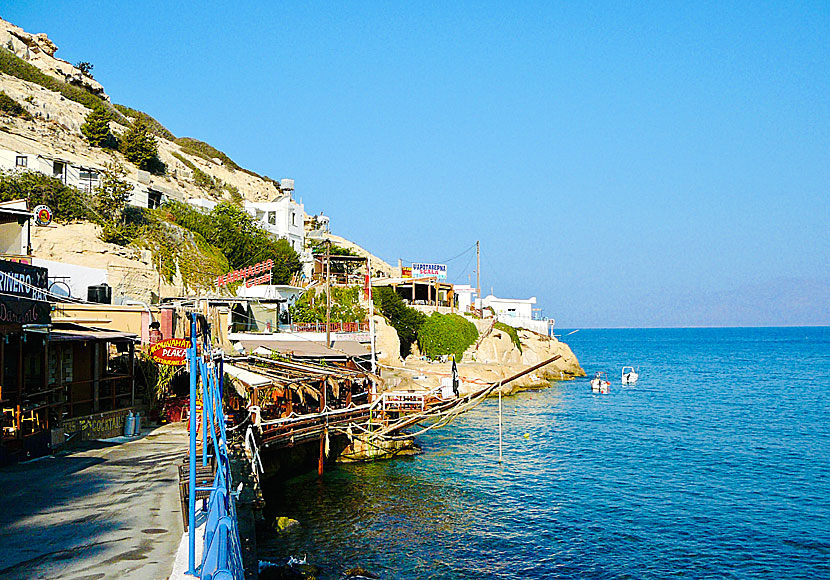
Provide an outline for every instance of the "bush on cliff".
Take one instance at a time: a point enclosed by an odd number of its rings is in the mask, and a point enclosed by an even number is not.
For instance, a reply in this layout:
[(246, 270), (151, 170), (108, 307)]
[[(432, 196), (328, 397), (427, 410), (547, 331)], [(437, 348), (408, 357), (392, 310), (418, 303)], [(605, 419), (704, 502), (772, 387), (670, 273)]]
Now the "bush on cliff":
[(276, 240), (258, 226), (252, 216), (240, 208), (229, 202), (220, 203), (211, 211), (206, 213), (186, 204), (178, 202), (168, 202), (161, 209), (166, 214), (166, 219), (202, 236), (208, 243), (218, 248), (228, 261), (230, 268), (237, 269), (270, 259), (274, 261), (273, 284), (288, 284), (293, 275), (301, 270), (302, 266), (298, 256), (287, 240), (282, 239)]
[(478, 336), (478, 332), (474, 324), (462, 316), (454, 314), (443, 315), (436, 312), (425, 320), (418, 333), (418, 344), (422, 353), (431, 358), (436, 358), (442, 355), (455, 355), (456, 359), (460, 360), (465, 350), (475, 342)]
[(117, 143), (110, 131), (109, 122), (113, 117), (108, 111), (101, 107), (96, 107), (87, 116), (84, 122), (79, 129), (92, 147), (112, 147)]
[(139, 116), (132, 124), (127, 131), (123, 134), (120, 145), (120, 150), (128, 160), (142, 170), (151, 170), (159, 163), (158, 158), (158, 146), (155, 138), (150, 131), (146, 121)]
[(43, 204), (49, 206), (53, 212), (53, 219), (60, 223), (77, 220), (92, 219), (91, 206), (91, 200), (86, 193), (66, 185), (59, 179), (36, 172), (23, 172), (6, 174), (0, 173), (0, 201), (8, 201), (26, 199), (31, 209), (38, 205)]
[[(331, 287), (331, 307), (330, 318), (331, 322), (360, 322), (366, 319), (366, 311), (360, 305), (360, 296), (361, 288), (357, 286), (339, 287)], [(290, 308), (292, 321), (296, 323), (326, 323), (326, 294), (324, 288), (307, 290)]]
[(16, 101), (10, 97), (4, 92), (0, 90), (0, 112), (27, 120), (31, 120), (32, 116), (25, 108)]
[(521, 342), (517, 332), (516, 328), (501, 322), (497, 322), (493, 325), (495, 329), (502, 331), (509, 335), (513, 344), (517, 347), (520, 352), (523, 352)]
[(40, 85), (52, 91), (60, 93), (63, 97), (79, 103), (90, 109), (101, 107), (111, 109), (119, 122), (126, 122), (121, 113), (115, 110), (109, 102), (83, 88), (69, 84), (44, 73), (36, 67), (22, 60), (9, 50), (4, 47), (0, 47), (0, 71), (11, 76)]
[(426, 318), (424, 314), (405, 305), (402, 299), (392, 288), (384, 287), (373, 290), (373, 301), (375, 306), (396, 330), (400, 343), (400, 355), (405, 359), (411, 352), (411, 346), (418, 338), (418, 333)]

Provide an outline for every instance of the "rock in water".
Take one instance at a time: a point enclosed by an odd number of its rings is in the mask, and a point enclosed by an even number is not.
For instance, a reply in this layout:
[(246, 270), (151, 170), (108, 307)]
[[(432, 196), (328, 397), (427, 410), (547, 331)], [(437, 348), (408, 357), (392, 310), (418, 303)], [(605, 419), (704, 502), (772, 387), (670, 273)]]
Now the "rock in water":
[(280, 516), (273, 521), (272, 527), (276, 532), (281, 532), (294, 526), (300, 525), (297, 520), (289, 518), (285, 516)]
[(380, 577), (365, 569), (361, 567), (354, 567), (356, 568), (347, 569), (344, 573), (347, 577), (352, 578), (366, 578), (378, 580)]

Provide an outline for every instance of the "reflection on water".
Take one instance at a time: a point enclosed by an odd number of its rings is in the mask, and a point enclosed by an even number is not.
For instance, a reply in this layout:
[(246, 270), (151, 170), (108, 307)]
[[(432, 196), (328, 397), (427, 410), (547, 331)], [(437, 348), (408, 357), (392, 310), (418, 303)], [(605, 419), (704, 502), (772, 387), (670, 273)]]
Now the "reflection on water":
[[(340, 578), (344, 569), (359, 565), (390, 579), (525, 578), (662, 578), (677, 575), (695, 578), (830, 577), (830, 430), (828, 376), (830, 372), (830, 331), (826, 329), (706, 329), (666, 330), (584, 331), (569, 338), (586, 371), (604, 370), (616, 378), (622, 365), (640, 365), (642, 379), (634, 388), (612, 383), (611, 395), (592, 395), (586, 379), (555, 384), (551, 388), (504, 399), (504, 464), (498, 464), (498, 401), (490, 399), (446, 428), (420, 437), (423, 455), (370, 464), (331, 467), (321, 481), (313, 474), (288, 481), (269, 496), (269, 513), (297, 518), (302, 525), (280, 536), (260, 538), (260, 558), (282, 560), (290, 554), (305, 554), (322, 569), (321, 578)], [(824, 389), (815, 389), (815, 375), (824, 376)]]

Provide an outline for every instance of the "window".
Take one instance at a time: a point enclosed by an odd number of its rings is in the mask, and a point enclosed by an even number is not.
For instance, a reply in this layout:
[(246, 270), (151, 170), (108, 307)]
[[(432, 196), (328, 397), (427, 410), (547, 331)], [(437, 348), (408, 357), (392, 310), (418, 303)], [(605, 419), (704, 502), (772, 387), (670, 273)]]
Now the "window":
[(58, 179), (65, 180), (65, 175), (66, 167), (65, 163), (58, 161), (53, 161), (53, 176)]
[(153, 209), (157, 208), (161, 205), (162, 201), (162, 192), (150, 189), (148, 192), (148, 208)]
[(80, 168), (80, 179), (84, 180), (93, 181), (98, 179), (98, 174), (95, 170)]
[(291, 215), (291, 224), (292, 226), (296, 226), (296, 213), (292, 212)]
[(27, 160), (28, 160), (27, 156), (17, 156), (16, 159), (16, 166), (19, 167), (27, 167)]

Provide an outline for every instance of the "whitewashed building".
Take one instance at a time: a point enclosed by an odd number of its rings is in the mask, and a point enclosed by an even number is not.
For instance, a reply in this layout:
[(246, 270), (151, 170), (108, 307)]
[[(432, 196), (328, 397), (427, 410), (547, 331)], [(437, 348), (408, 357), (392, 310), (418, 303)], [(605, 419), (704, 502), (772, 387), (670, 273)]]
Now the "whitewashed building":
[(253, 216), (262, 228), (278, 238), (286, 239), (294, 250), (298, 253), (303, 252), (305, 241), (305, 213), (303, 205), (293, 199), (293, 180), (283, 179), (281, 183), (282, 194), (269, 202), (257, 202), (245, 201), (245, 208), (248, 213)]
[(476, 289), (470, 285), (459, 285), (457, 284), (453, 286), (453, 292), (456, 298), (457, 310), (462, 313), (470, 311), (474, 301), (474, 297), (476, 293)]
[(28, 209), (26, 200), (16, 200), (0, 203), (0, 256), (16, 258), (30, 255), (31, 225), (32, 214)]
[[(81, 161), (70, 159), (68, 155), (61, 156), (0, 149), (0, 170), (8, 172), (34, 171), (58, 179), (67, 185), (91, 194), (101, 186), (105, 171), (102, 167), (89, 166)], [(126, 176), (123, 180), (132, 186), (131, 199), (127, 202), (135, 207), (156, 208), (166, 201), (171, 200), (181, 201), (183, 197), (180, 192), (155, 183), (148, 171), (138, 171), (138, 180)]]
[(475, 299), (477, 308), (491, 308), (498, 321), (517, 328), (525, 328), (541, 334), (549, 335), (553, 333), (554, 320), (535, 316), (534, 309), (536, 302), (536, 296), (526, 299), (520, 299), (500, 298), (490, 295), (481, 300)]

